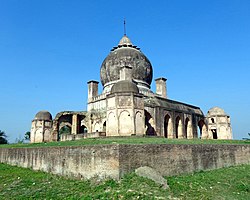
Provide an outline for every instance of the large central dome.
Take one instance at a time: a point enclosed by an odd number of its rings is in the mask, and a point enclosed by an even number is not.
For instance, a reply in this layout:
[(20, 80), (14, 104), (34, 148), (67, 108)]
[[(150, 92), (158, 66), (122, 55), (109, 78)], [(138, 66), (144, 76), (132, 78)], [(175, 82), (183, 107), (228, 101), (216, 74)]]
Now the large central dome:
[(153, 73), (152, 66), (150, 62), (146, 56), (142, 53), (138, 47), (133, 45), (128, 37), (125, 34), (120, 41), (117, 47), (113, 48), (110, 53), (105, 59), (102, 64), (100, 73), (102, 85), (104, 86), (104, 92), (110, 91), (112, 85), (120, 79), (120, 72), (123, 66), (128, 66), (132, 68), (132, 78), (137, 84), (139, 88), (150, 89), (150, 85), (152, 81), (152, 77)]

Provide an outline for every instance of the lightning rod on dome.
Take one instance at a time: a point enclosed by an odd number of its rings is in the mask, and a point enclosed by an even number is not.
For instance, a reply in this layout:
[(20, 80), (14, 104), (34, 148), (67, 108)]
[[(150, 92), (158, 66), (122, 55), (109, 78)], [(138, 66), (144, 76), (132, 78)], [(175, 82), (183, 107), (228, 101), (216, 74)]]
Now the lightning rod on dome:
[(124, 18), (124, 34), (126, 37), (126, 20)]

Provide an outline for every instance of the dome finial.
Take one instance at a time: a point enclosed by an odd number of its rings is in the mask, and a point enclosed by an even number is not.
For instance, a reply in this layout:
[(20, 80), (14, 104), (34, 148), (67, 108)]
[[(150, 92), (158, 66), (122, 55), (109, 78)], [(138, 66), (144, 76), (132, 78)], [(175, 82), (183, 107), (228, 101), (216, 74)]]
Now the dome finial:
[(126, 19), (124, 17), (124, 36), (126, 36)]
[(118, 45), (118, 46), (121, 45), (121, 46), (126, 45), (131, 45), (132, 47), (132, 43), (129, 38), (125, 35), (121, 38), (121, 39)]

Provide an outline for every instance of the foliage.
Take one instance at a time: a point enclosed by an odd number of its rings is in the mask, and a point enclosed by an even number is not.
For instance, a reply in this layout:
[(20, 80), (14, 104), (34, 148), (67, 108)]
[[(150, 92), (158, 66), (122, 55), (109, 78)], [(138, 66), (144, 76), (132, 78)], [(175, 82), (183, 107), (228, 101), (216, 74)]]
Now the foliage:
[(30, 140), (30, 131), (27, 131), (24, 136), (25, 141), (26, 140)]
[[(244, 144), (250, 144), (250, 140), (213, 140), (191, 139), (168, 139), (161, 137), (137, 137), (132, 136), (128, 137), (112, 137), (96, 138), (92, 138), (84, 139), (73, 141), (55, 142), (43, 143), (21, 144), (16, 144), (6, 145), (9, 147), (39, 147), (58, 146), (77, 146), (88, 145), (109, 144), (192, 144)], [(6, 147), (5, 145), (1, 145), (0, 148), (2, 147)]]
[(151, 180), (137, 176), (133, 173), (127, 174), (124, 178), (119, 181), (109, 180), (101, 182), (86, 180), (74, 180), (47, 173), (34, 171), (18, 167), (15, 167), (4, 164), (0, 164), (0, 199), (82, 199), (86, 200), (91, 199), (220, 199), (249, 199), (250, 191), (250, 165), (245, 165), (221, 169), (205, 172), (200, 172), (184, 176), (176, 176), (167, 178), (170, 188), (169, 190), (165, 190)]
[(6, 136), (5, 132), (0, 130), (0, 144), (7, 144), (8, 143), (7, 138), (7, 134)]
[(19, 134), (19, 138), (16, 138), (15, 143), (16, 144), (24, 144), (25, 142), (25, 140), (30, 140), (30, 133), (31, 132), (27, 131), (24, 136), (24, 138), (22, 138)]
[(20, 137), (15, 139), (15, 144), (23, 144), (24, 143), (24, 139), (23, 139)]
[(59, 135), (64, 134), (70, 134), (71, 132), (71, 128), (67, 126), (62, 127), (59, 131)]
[(15, 144), (24, 144), (25, 140), (20, 134), (19, 137), (15, 139)]
[(249, 138), (241, 138), (244, 140), (250, 140), (250, 133), (248, 133)]

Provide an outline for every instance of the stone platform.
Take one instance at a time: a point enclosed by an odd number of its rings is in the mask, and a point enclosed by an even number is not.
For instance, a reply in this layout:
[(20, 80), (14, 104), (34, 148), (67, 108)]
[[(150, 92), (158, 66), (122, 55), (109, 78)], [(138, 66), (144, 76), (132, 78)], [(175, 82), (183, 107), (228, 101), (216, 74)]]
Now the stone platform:
[(0, 162), (52, 173), (60, 175), (78, 178), (84, 178), (88, 179), (93, 178), (104, 179), (108, 178), (119, 179), (125, 174), (133, 171), (137, 168), (143, 166), (148, 166), (153, 168), (164, 176), (169, 176), (193, 172), (203, 170), (209, 170), (237, 165), (250, 163), (250, 145), (210, 145), (204, 144), (200, 145), (168, 144), (145, 144), (141, 145), (125, 144), (113, 144), (109, 145), (96, 145), (76, 146), (32, 148), (0, 148)]

